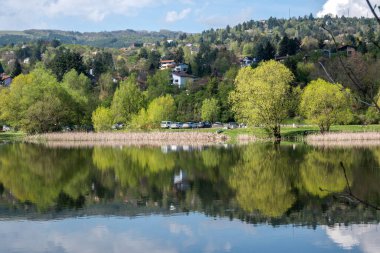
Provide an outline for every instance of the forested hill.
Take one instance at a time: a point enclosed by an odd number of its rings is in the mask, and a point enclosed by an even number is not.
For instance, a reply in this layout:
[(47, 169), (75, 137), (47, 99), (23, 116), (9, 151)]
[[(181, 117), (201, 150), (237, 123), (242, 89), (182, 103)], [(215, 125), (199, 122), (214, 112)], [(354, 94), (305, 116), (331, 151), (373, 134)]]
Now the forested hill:
[(142, 43), (146, 42), (153, 43), (168, 38), (178, 38), (182, 32), (176, 32), (165, 30), (160, 30), (159, 32), (155, 32), (127, 30), (107, 32), (89, 32), (84, 33), (67, 31), (51, 30), (32, 30), (20, 31), (0, 31), (0, 45), (28, 43), (29, 42), (40, 40), (58, 40), (64, 44), (75, 44), (92, 46), (97, 47), (103, 47), (118, 48), (127, 47), (137, 42)]
[(228, 26), (223, 29), (212, 29), (196, 34), (185, 34), (181, 32), (162, 30), (155, 32), (127, 30), (106, 32), (87, 32), (83, 33), (70, 31), (48, 30), (4, 31), (0, 31), (0, 45), (29, 43), (38, 40), (58, 40), (64, 44), (75, 44), (99, 47), (117, 48), (128, 47), (134, 43), (153, 43), (167, 39), (172, 39), (176, 40), (188, 37), (187, 41), (197, 42), (200, 37), (205, 41), (217, 44), (227, 44), (254, 41), (260, 41), (260, 39), (265, 38), (278, 42), (280, 38), (286, 34), (290, 37), (295, 37), (302, 40), (306, 38), (305, 42), (313, 44), (314, 40), (322, 41), (326, 39), (331, 39), (329, 35), (321, 29), (322, 25), (327, 26), (341, 42), (345, 41), (346, 43), (355, 44), (355, 39), (374, 40), (373, 36), (378, 28), (374, 19), (366, 18), (353, 18), (324, 16), (324, 18), (315, 18), (311, 15), (304, 17), (285, 19), (270, 18), (266, 20), (257, 21), (253, 20), (242, 23), (232, 27)]

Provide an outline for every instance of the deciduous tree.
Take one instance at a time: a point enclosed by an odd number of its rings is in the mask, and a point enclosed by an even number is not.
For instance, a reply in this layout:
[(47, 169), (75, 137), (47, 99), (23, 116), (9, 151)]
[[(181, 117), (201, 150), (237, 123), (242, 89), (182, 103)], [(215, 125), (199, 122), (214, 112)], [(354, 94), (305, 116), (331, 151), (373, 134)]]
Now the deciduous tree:
[(352, 120), (353, 116), (351, 109), (352, 101), (350, 90), (343, 88), (343, 86), (339, 84), (333, 84), (321, 79), (313, 81), (305, 88), (301, 97), (300, 109), (302, 114), (311, 122), (318, 125), (322, 133), (328, 131), (329, 131), (331, 125), (339, 123), (348, 123)]
[(235, 81), (236, 89), (230, 94), (230, 100), (232, 103), (232, 108), (236, 115), (238, 120), (254, 125), (260, 125), (264, 127), (277, 139), (281, 139), (280, 128), (281, 122), (288, 117), (288, 112), (294, 105), (296, 92), (294, 92), (290, 85), (294, 78), (293, 74), (284, 65), (273, 60), (260, 64), (255, 70), (250, 67), (241, 69), (238, 74)]

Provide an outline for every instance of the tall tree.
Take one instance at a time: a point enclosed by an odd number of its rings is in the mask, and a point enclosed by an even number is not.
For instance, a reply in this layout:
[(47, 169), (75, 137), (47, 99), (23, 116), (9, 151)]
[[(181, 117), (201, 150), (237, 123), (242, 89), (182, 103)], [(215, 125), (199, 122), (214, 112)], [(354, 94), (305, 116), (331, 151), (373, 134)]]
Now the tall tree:
[(64, 75), (71, 70), (74, 69), (79, 73), (85, 73), (85, 67), (82, 58), (82, 56), (78, 53), (62, 47), (58, 49), (54, 58), (47, 65), (48, 68), (50, 68), (60, 82), (61, 81)]
[(137, 85), (136, 76), (131, 76), (127, 80), (120, 83), (120, 87), (116, 89), (112, 102), (111, 107), (111, 111), (113, 115), (114, 119), (114, 123), (120, 122), (125, 123), (129, 122), (134, 114), (137, 114), (142, 107), (144, 106), (145, 98), (144, 94), (142, 93)]
[(218, 100), (214, 98), (210, 98), (212, 99), (205, 99), (202, 104), (201, 114), (202, 120), (211, 122), (215, 122), (219, 120), (220, 114), (220, 107), (218, 103)]
[(352, 102), (351, 94), (348, 89), (344, 89), (342, 85), (329, 83), (321, 79), (318, 79), (307, 85), (301, 97), (300, 109), (302, 113), (310, 122), (318, 125), (322, 133), (329, 131), (331, 125), (339, 123), (348, 123), (354, 118), (351, 110)]
[(11, 71), (11, 77), (14, 78), (21, 74), (22, 74), (22, 68), (20, 62), (17, 60), (16, 60), (13, 65)]
[(271, 134), (278, 140), (281, 138), (281, 124), (288, 116), (288, 112), (294, 105), (295, 98), (293, 98), (296, 94), (292, 89), (290, 84), (294, 79), (293, 73), (282, 64), (273, 60), (262, 62), (256, 69), (248, 68), (244, 68), (239, 71), (235, 81), (236, 89), (231, 93), (230, 100), (232, 103), (232, 108), (239, 120), (248, 123), (252, 126), (259, 125), (263, 126)]

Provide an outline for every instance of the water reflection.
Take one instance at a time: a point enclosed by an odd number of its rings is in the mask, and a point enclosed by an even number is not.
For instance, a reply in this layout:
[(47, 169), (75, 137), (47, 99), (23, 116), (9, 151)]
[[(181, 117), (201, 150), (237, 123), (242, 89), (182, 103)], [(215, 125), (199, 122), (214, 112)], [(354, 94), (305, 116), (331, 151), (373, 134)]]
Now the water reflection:
[[(160, 147), (133, 147), (51, 148), (43, 146), (17, 143), (0, 146), (0, 188), (1, 198), (0, 205), (16, 208), (35, 210), (42, 215), (48, 212), (57, 212), (80, 208), (86, 210), (102, 205), (108, 206), (105, 212), (111, 214), (129, 206), (138, 212), (162, 212), (162, 210), (181, 212), (198, 211), (208, 215), (235, 218), (254, 223), (270, 220), (273, 224), (295, 223), (312, 225), (358, 222), (378, 221), (379, 213), (362, 206), (352, 200), (341, 197), (347, 186), (340, 164), (340, 160), (346, 165), (349, 182), (355, 194), (374, 205), (380, 206), (380, 187), (378, 183), (380, 179), (380, 149), (322, 149), (299, 145), (288, 145), (276, 146), (269, 144), (256, 144), (234, 147)], [(113, 203), (115, 211), (109, 203)]]
[(325, 227), (324, 228), (329, 238), (340, 247), (346, 250), (352, 250), (355, 248), (360, 248), (360, 251), (366, 253), (375, 253), (380, 252), (380, 243), (379, 239), (380, 233), (380, 224), (370, 224), (368, 225), (352, 225), (348, 227), (343, 226)]

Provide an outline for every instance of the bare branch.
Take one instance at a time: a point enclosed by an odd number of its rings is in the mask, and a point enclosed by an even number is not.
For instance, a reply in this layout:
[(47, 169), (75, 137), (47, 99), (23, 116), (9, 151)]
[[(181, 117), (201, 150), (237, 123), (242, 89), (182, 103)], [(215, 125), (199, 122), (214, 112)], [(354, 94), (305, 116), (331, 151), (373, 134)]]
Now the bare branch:
[[(375, 101), (373, 97), (368, 98), (368, 95), (366, 90), (363, 86), (359, 80), (356, 76), (354, 72), (344, 64), (342, 57), (339, 53), (338, 56), (338, 58), (340, 63), (343, 68), (343, 69), (346, 74), (363, 97), (367, 97), (371, 102), (371, 104), (369, 105), (374, 106), (380, 113), (380, 108), (376, 101)], [(335, 48), (335, 50), (338, 50), (338, 44), (332, 31), (327, 28), (323, 25), (322, 24), (322, 28), (326, 31), (327, 31), (333, 40)], [(370, 103), (366, 103), (367, 105)]]
[(375, 10), (375, 6), (372, 5), (369, 0), (366, 0), (367, 3), (372, 13), (379, 24), (380, 26), (380, 18), (378, 14), (377, 14)]

